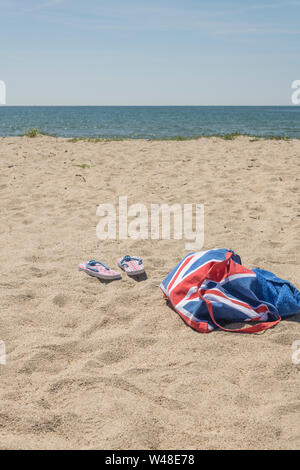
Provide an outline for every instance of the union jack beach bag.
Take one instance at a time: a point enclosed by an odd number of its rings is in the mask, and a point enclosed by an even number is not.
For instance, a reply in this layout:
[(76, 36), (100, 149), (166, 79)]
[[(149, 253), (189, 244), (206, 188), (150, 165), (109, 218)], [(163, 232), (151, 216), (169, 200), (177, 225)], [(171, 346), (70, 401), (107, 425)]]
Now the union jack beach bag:
[[(160, 285), (165, 297), (174, 309), (188, 325), (200, 332), (207, 333), (217, 329), (233, 332), (253, 333), (265, 330), (277, 324), (281, 319), (280, 312), (287, 316), (300, 312), (300, 292), (287, 281), (283, 281), (271, 273), (259, 269), (251, 270), (242, 266), (240, 257), (231, 250), (223, 249), (215, 249), (207, 251), (197, 252), (189, 254), (167, 275)], [(246, 323), (250, 325), (243, 328), (235, 329), (225, 328), (230, 323)]]

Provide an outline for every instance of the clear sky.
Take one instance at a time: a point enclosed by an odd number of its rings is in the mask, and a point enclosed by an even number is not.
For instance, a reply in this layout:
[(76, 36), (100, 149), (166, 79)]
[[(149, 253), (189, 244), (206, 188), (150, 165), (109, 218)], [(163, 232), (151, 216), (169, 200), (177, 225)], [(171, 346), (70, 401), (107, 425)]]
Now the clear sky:
[(0, 79), (6, 82), (8, 105), (257, 105), (291, 105), (291, 82), (300, 78), (300, 0), (124, 0), (0, 0)]

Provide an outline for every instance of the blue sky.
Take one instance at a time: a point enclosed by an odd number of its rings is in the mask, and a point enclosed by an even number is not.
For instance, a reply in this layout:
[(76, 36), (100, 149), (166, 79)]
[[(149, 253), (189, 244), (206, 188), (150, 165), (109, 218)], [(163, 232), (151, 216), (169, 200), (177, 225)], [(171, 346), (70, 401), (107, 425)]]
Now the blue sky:
[(0, 77), (7, 85), (7, 105), (260, 105), (291, 105), (291, 82), (300, 78), (300, 0), (229, 1), (225, 0), (52, 0), (0, 0)]

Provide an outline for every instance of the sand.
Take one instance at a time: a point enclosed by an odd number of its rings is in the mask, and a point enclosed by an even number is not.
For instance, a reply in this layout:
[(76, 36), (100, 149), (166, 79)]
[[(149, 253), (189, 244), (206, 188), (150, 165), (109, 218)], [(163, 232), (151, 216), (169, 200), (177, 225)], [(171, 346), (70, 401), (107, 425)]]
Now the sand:
[[(0, 449), (296, 449), (300, 443), (299, 365), (292, 364), (292, 342), (300, 339), (299, 315), (260, 335), (247, 335), (218, 332), (200, 334), (185, 325), (178, 315), (165, 305), (159, 286), (162, 279), (186, 253), (185, 240), (101, 241), (96, 237), (96, 209), (99, 203), (118, 203), (118, 195), (128, 195), (128, 203), (203, 203), (205, 207), (205, 249), (224, 247), (233, 249), (240, 255), (245, 266), (266, 268), (300, 286), (299, 214), (300, 141), (258, 141), (244, 137), (231, 141), (214, 138), (180, 142), (171, 141), (75, 142), (50, 137), (22, 138), (0, 138), (1, 250), (1, 293), (0, 340), (6, 341), (7, 365), (0, 365)], [(116, 268), (115, 258), (127, 253), (141, 255), (147, 269), (147, 279), (137, 282), (123, 274), (122, 280), (106, 284), (77, 271), (77, 263), (93, 258), (99, 259)], [(74, 166), (86, 163), (91, 168)]]

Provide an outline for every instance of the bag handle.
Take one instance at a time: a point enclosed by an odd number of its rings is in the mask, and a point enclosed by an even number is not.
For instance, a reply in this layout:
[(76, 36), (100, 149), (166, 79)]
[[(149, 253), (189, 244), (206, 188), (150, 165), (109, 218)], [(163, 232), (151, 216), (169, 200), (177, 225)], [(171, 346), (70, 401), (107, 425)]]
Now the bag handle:
[(277, 320), (270, 322), (261, 322), (251, 326), (243, 328), (235, 329), (231, 329), (225, 328), (218, 324), (214, 318), (213, 309), (212, 305), (210, 301), (205, 299), (199, 294), (200, 298), (205, 301), (209, 312), (210, 317), (214, 324), (219, 328), (224, 331), (231, 332), (236, 333), (234, 332), (247, 333), (258, 333), (258, 332), (266, 330), (274, 326), (280, 322), (281, 321), (281, 317), (279, 315)]
[[(200, 286), (204, 279), (199, 284), (198, 289), (199, 297), (206, 303), (210, 317), (213, 323), (219, 328), (224, 331), (236, 333), (236, 332), (245, 333), (255, 333), (269, 329), (277, 324), (281, 321), (281, 318), (278, 314), (278, 319), (274, 321), (270, 322), (261, 322), (251, 326), (244, 328), (234, 329), (236, 330), (225, 328), (218, 324), (214, 317), (212, 302), (208, 300), (203, 297), (200, 292)], [(225, 260), (217, 264), (219, 265), (223, 263), (228, 264), (235, 252), (231, 252), (226, 253)], [(210, 270), (208, 274), (209, 274), (215, 265), (213, 265)], [(205, 278), (208, 275), (206, 274)]]

